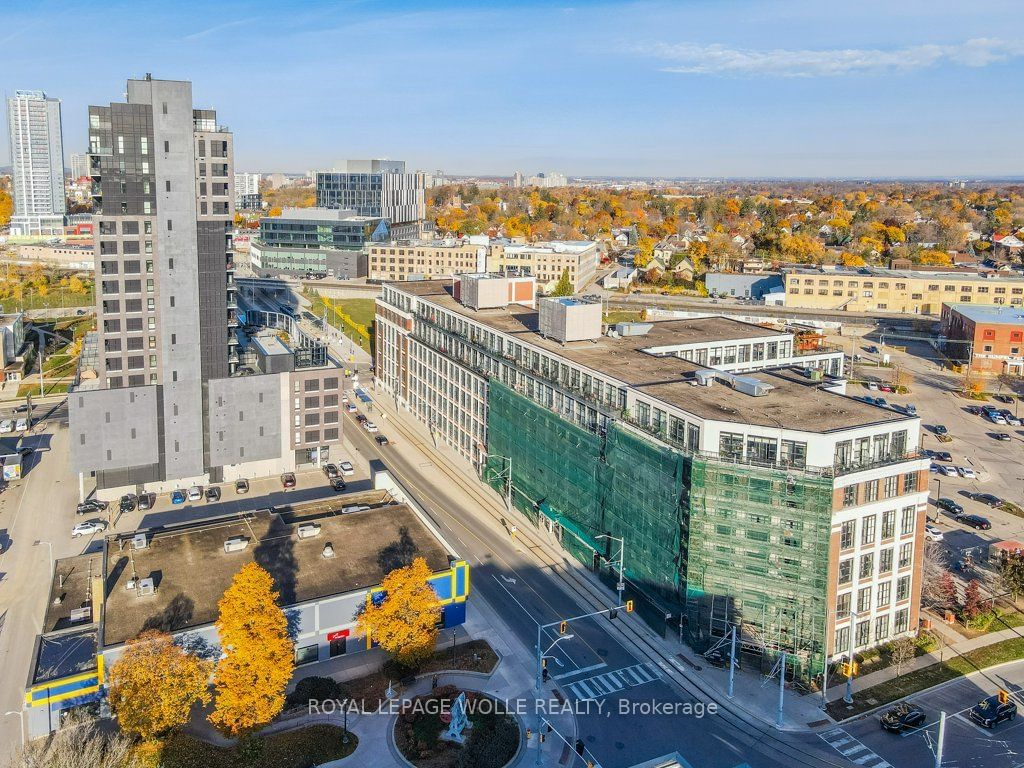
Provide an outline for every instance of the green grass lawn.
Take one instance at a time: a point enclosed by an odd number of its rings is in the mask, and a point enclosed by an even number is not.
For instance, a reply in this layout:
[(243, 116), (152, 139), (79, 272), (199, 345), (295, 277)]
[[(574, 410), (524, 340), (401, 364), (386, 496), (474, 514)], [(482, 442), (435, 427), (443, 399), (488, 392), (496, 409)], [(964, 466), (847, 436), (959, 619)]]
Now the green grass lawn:
[(161, 768), (236, 768), (243, 765), (249, 768), (310, 768), (351, 755), (358, 744), (358, 738), (350, 732), (348, 744), (343, 744), (343, 729), (336, 725), (314, 725), (283, 733), (253, 737), (253, 742), (243, 749), (238, 746), (225, 748), (213, 745), (185, 734), (177, 734), (170, 737), (164, 746), (160, 759)]
[(67, 307), (71, 308), (93, 306), (95, 302), (93, 291), (91, 287), (82, 294), (73, 294), (67, 290), (51, 289), (47, 296), (41, 297), (34, 293), (27, 294), (20, 299), (10, 298), (0, 300), (4, 313), (10, 313), (25, 310), (48, 309)]
[(856, 691), (856, 681), (854, 685), (854, 704), (849, 707), (840, 700), (828, 704), (828, 713), (838, 720), (848, 718), (882, 705), (892, 702), (939, 684), (987, 667), (1024, 658), (1024, 638), (1011, 638), (902, 675), (896, 678), (860, 691)]
[(613, 325), (619, 322), (634, 322), (642, 320), (642, 311), (618, 310), (608, 311), (604, 316), (604, 321), (606, 324)]
[[(324, 298), (311, 291), (306, 291), (306, 297), (312, 301), (310, 312), (319, 318), (326, 314), (327, 322), (341, 331), (366, 351), (370, 353), (375, 311), (375, 299), (354, 298), (346, 299)], [(364, 334), (361, 329), (366, 329)]]

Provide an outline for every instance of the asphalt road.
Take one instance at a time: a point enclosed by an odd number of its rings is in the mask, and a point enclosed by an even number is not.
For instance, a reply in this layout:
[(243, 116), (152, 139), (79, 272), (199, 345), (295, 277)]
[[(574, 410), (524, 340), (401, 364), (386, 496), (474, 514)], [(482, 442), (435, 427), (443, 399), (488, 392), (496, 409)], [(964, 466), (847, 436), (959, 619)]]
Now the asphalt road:
[[(681, 677), (671, 660), (644, 652), (642, 633), (629, 624), (600, 617), (571, 624), (572, 639), (558, 643), (549, 669), (565, 699), (577, 703), (578, 732), (592, 755), (603, 768), (622, 768), (678, 751), (695, 767), (728, 768), (744, 764), (753, 767), (850, 765), (813, 734), (781, 734), (726, 709), (715, 715), (647, 714), (634, 708), (657, 704), (678, 706), (710, 703), (713, 699)], [(484, 598), (501, 616), (510, 630), (527, 648), (536, 648), (537, 627), (614, 603), (614, 593), (606, 592), (600, 601), (562, 577), (571, 570), (549, 560), (533, 543), (537, 533), (520, 530), (515, 538), (502, 523), (502, 510), (495, 500), (427, 456), (411, 460), (395, 447), (379, 448), (350, 416), (345, 437), (365, 459), (381, 458), (398, 479), (418, 498), (440, 529), (473, 564), (474, 599)], [(390, 420), (378, 421), (383, 432), (408, 444), (416, 439)], [(620, 705), (631, 709), (622, 714)]]

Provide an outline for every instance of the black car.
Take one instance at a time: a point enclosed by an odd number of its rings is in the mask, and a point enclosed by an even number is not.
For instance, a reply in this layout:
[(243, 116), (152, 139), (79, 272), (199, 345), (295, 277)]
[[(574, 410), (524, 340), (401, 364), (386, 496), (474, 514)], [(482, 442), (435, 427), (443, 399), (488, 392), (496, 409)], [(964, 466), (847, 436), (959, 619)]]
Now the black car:
[(1011, 441), (1011, 435), (1007, 433), (991, 433), (992, 438), (998, 441), (1006, 442), (1007, 441)]
[(108, 505), (107, 503), (99, 500), (92, 499), (81, 503), (77, 506), (77, 514), (81, 515), (90, 514), (102, 511), (106, 509)]
[(938, 424), (933, 426), (932, 430), (934, 434), (939, 435), (944, 435), (948, 434), (948, 429), (944, 425)]
[(980, 415), (984, 412), (980, 407), (976, 406), (968, 406), (966, 409), (969, 414), (977, 416)]
[(220, 500), (221, 496), (221, 492), (219, 487), (215, 486), (210, 486), (205, 493), (205, 498), (206, 502), (216, 502)]
[(978, 530), (987, 530), (991, 529), (991, 522), (987, 519), (979, 515), (973, 514), (961, 514), (955, 516), (956, 521), (960, 522), (968, 526)]
[(944, 451), (935, 451), (932, 458), (938, 461), (947, 462), (952, 462), (952, 457), (950, 452)]
[(949, 498), (941, 498), (936, 501), (936, 506), (956, 516), (964, 514), (964, 510), (962, 506), (954, 500)]
[(136, 508), (137, 504), (137, 497), (133, 494), (126, 494), (121, 497), (119, 506), (121, 514), (133, 512)]
[(905, 702), (889, 709), (880, 716), (880, 725), (884, 730), (894, 733), (899, 733), (909, 728), (917, 728), (925, 724), (927, 718), (923, 710), (914, 705)]
[(1013, 403), (1014, 401), (1012, 397), (1007, 395), (996, 395), (995, 398), (998, 402), (1007, 403)]
[(989, 493), (971, 493), (970, 496), (973, 500), (980, 502), (994, 508), (999, 506), (1002, 503), (1000, 499), (994, 495)]
[(142, 493), (138, 499), (138, 510), (148, 510), (154, 507), (156, 500), (155, 494), (151, 493)]
[(389, 441), (386, 436), (378, 434), (375, 438), (376, 443), (381, 446), (389, 445)]
[(712, 666), (718, 668), (724, 668), (728, 666), (730, 657), (729, 651), (724, 648), (715, 648), (708, 651), (703, 654), (706, 661)]
[(1016, 717), (1017, 707), (1014, 701), (1007, 699), (1001, 704), (999, 694), (987, 698), (972, 707), (969, 713), (970, 719), (985, 727), (990, 729), (1003, 720), (1012, 720)]
[(332, 489), (336, 492), (343, 492), (347, 489), (347, 485), (344, 480), (340, 477), (336, 477), (331, 479), (330, 484)]
[(339, 468), (333, 463), (329, 463), (323, 466), (323, 470), (326, 476), (330, 479), (336, 478), (340, 476)]

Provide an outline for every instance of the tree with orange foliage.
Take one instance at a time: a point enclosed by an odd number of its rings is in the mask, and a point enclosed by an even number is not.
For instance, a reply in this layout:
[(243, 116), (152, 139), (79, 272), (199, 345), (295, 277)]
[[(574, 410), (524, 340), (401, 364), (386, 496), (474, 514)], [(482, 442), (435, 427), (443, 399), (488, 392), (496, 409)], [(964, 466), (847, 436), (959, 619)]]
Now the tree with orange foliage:
[(359, 629), (374, 640), (378, 645), (395, 656), (400, 663), (412, 667), (433, 653), (437, 639), (441, 605), (435, 592), (428, 582), (432, 574), (424, 559), (420, 557), (414, 559), (411, 565), (393, 570), (383, 579), (381, 599), (372, 599), (358, 619)]
[(223, 655), (217, 665), (214, 677), (216, 690), (215, 708), (208, 720), (223, 732), (235, 737), (249, 733), (267, 724), (282, 710), (285, 700), (285, 690), (294, 670), (294, 652), (284, 613), (277, 604), (280, 593), (274, 590), (273, 579), (267, 571), (255, 563), (248, 563), (236, 575), (218, 605), (220, 613), (216, 626)]
[(210, 699), (208, 684), (213, 665), (189, 653), (175, 643), (170, 634), (152, 629), (127, 642), (123, 653), (111, 668), (108, 679), (110, 705), (118, 720), (120, 728), (147, 741), (158, 737), (188, 722), (193, 704), (207, 704)]
[(281, 207), (277, 206), (272, 206), (267, 212), (267, 217), (279, 217), (282, 215), (282, 211)]

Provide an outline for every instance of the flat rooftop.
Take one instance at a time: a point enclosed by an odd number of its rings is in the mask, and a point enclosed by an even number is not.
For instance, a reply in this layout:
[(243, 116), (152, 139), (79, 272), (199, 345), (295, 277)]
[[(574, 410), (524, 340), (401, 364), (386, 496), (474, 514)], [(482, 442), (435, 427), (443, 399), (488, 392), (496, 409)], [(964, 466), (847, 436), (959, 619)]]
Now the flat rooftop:
[(771, 329), (720, 316), (682, 320), (652, 321), (653, 328), (645, 335), (614, 338), (603, 335), (595, 340), (561, 343), (538, 335), (538, 311), (513, 303), (504, 308), (473, 311), (454, 300), (448, 280), (391, 283), (394, 288), (414, 295), (549, 352), (616, 379), (644, 393), (705, 419), (821, 433), (913, 418), (826, 390), (821, 382), (812, 381), (796, 370), (780, 369), (747, 373), (773, 386), (775, 390), (764, 396), (754, 398), (717, 381), (710, 387), (691, 385), (694, 372), (706, 368), (673, 356), (655, 356), (644, 349), (699, 342), (739, 340), (785, 334)]
[[(146, 629), (155, 628), (176, 631), (212, 624), (218, 616), (217, 604), (238, 570), (247, 563), (256, 561), (273, 575), (284, 607), (377, 586), (388, 572), (409, 562), (414, 557), (423, 557), (433, 572), (449, 567), (449, 552), (409, 505), (389, 503), (391, 498), (384, 491), (368, 491), (295, 506), (255, 512), (145, 532), (149, 540), (145, 549), (130, 549), (134, 532), (106, 538), (107, 574), (102, 643), (104, 647), (121, 644)], [(141, 596), (125, 586), (134, 573), (140, 579), (155, 578), (156, 594)], [(322, 527), (318, 536), (299, 540), (296, 528), (303, 523), (317, 523)], [(224, 541), (241, 536), (250, 542), (243, 551), (225, 553)], [(341, 514), (343, 506), (370, 505), (366, 511)], [(324, 559), (322, 552), (326, 543), (331, 542), (336, 556)]]
[(264, 334), (251, 337), (251, 342), (257, 345), (263, 352), (266, 356), (283, 355), (288, 355), (292, 354), (292, 350), (275, 334)]
[(883, 277), (917, 279), (924, 279), (930, 277), (963, 280), (993, 282), (1024, 282), (1024, 276), (990, 272), (986, 273), (915, 270), (901, 270), (873, 267), (863, 267), (858, 269), (842, 268), (833, 269), (811, 268), (793, 268), (785, 269), (784, 273), (797, 275), (852, 278), (866, 278)]
[[(84, 626), (91, 623), (90, 577), (102, 575), (102, 554), (92, 553), (58, 560), (54, 565), (54, 571), (50, 592), (50, 599), (46, 609), (42, 630), (43, 634), (66, 629), (76, 626)], [(81, 609), (90, 609), (88, 616), (83, 619)]]
[(977, 323), (1020, 326), (1024, 324), (1024, 310), (1015, 307), (1001, 306), (985, 306), (960, 303), (951, 303), (947, 305), (957, 313)]

